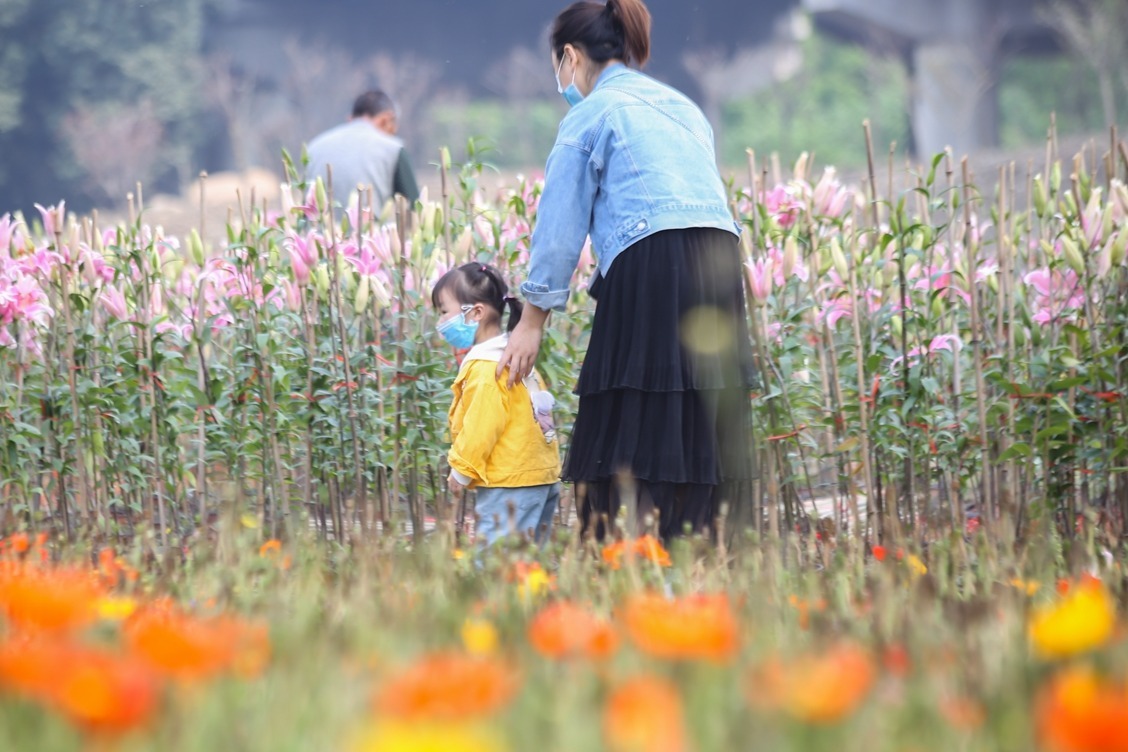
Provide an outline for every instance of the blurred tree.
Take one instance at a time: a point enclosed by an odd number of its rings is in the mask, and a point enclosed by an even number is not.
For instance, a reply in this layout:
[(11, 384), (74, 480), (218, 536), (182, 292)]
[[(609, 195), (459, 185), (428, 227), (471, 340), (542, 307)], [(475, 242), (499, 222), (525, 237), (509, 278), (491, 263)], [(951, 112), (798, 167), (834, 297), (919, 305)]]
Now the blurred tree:
[(718, 160), (724, 165), (736, 167), (746, 163), (745, 149), (751, 147), (760, 155), (778, 152), (784, 164), (793, 162), (802, 152), (813, 152), (819, 163), (846, 168), (865, 165), (866, 155), (861, 123), (868, 118), (873, 124), (875, 149), (883, 154), (892, 140), (905, 148), (909, 137), (909, 85), (907, 73), (898, 59), (875, 54), (859, 46), (835, 41), (816, 32), (803, 43), (803, 62), (801, 71), (793, 77), (781, 80), (749, 97), (731, 100), (722, 110), (726, 139)]
[(1128, 93), (1128, 4), (1125, 0), (1049, 0), (1040, 9), (1040, 15), (1057, 33), (1066, 49), (1089, 66), (1097, 77), (1105, 126), (1117, 123), (1116, 91), (1119, 84)]
[(106, 105), (77, 107), (63, 119), (62, 134), (68, 144), (77, 164), (86, 174), (90, 182), (101, 194), (102, 198), (114, 202), (133, 190), (138, 181), (146, 187), (155, 176), (160, 163), (163, 129), (149, 100), (145, 99), (137, 106)]
[[(30, 209), (34, 202), (52, 203), (64, 197), (80, 210), (100, 198), (99, 191), (80, 190), (91, 182), (66, 138), (79, 135), (76, 126), (96, 110), (104, 117), (115, 108), (133, 111), (145, 102), (162, 135), (159, 141), (159, 157), (151, 173), (176, 190), (189, 176), (199, 110), (199, 55), (202, 43), (204, 14), (214, 0), (178, 0), (174, 2), (147, 2), (64, 0), (0, 0), (0, 119), (0, 205), (6, 209)], [(69, 129), (63, 127), (71, 113), (77, 113)]]

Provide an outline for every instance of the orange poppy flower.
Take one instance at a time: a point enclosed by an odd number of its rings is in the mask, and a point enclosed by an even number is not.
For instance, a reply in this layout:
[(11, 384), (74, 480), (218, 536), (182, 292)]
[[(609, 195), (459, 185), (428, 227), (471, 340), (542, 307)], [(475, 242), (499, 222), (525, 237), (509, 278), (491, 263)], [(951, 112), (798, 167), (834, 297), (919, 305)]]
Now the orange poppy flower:
[(17, 629), (59, 633), (83, 627), (97, 619), (97, 605), (106, 591), (91, 571), (77, 568), (63, 568), (44, 570), (22, 566), (0, 571), (0, 610), (6, 614), (10, 623)]
[(374, 698), (374, 708), (378, 713), (403, 720), (463, 720), (493, 713), (507, 704), (518, 690), (519, 682), (514, 672), (500, 661), (473, 657), (456, 652), (441, 652), (424, 656), (392, 676), (379, 689)]
[(624, 558), (638, 557), (652, 562), (661, 567), (668, 567), (672, 565), (672, 561), (668, 552), (657, 539), (650, 535), (645, 535), (633, 541), (620, 540), (606, 546), (601, 550), (601, 558), (614, 570), (620, 569)]
[(616, 687), (608, 698), (603, 715), (603, 727), (606, 744), (612, 752), (684, 752), (688, 746), (682, 703), (676, 688), (669, 680), (653, 676), (635, 676)]
[(530, 642), (536, 651), (547, 658), (558, 659), (578, 657), (596, 660), (609, 657), (617, 649), (617, 638), (613, 627), (609, 622), (594, 615), (585, 608), (566, 602), (559, 602), (542, 609), (530, 624), (528, 634)]
[(729, 600), (725, 595), (693, 595), (670, 599), (655, 594), (637, 594), (628, 598), (621, 611), (623, 624), (632, 642), (643, 652), (658, 658), (723, 661), (734, 656), (738, 648), (738, 625)]
[(23, 637), (0, 644), (0, 688), (25, 697), (42, 700), (47, 697), (67, 658), (59, 643)]
[(1045, 746), (1053, 752), (1112, 752), (1128, 750), (1128, 687), (1120, 683), (1113, 684), (1100, 679), (1090, 668), (1077, 666), (1067, 669), (1056, 676), (1040, 691), (1036, 707), (1039, 735)]
[(785, 665), (777, 659), (769, 661), (753, 673), (747, 686), (748, 700), (755, 706), (770, 710), (782, 709), (796, 719), (810, 723), (834, 723), (853, 713), (866, 697), (875, 680), (876, 671), (869, 654), (855, 645), (843, 644), (822, 655), (803, 656)]
[(156, 711), (159, 687), (155, 677), (145, 665), (135, 659), (87, 649), (74, 650), (57, 678), (50, 697), (50, 703), (75, 724), (89, 731), (104, 733), (122, 733), (145, 725)]
[(51, 640), (19, 639), (0, 645), (0, 687), (53, 708), (85, 730), (106, 733), (124, 732), (145, 723), (155, 711), (159, 686), (153, 674), (136, 660), (103, 651)]
[(276, 539), (271, 539), (261, 545), (259, 551), (259, 556), (264, 558), (272, 556), (277, 556), (281, 551), (281, 542)]
[(131, 618), (125, 628), (125, 640), (129, 650), (162, 675), (185, 681), (203, 680), (229, 671), (246, 678), (258, 675), (263, 671), (270, 658), (269, 636), (265, 627), (229, 617), (199, 618), (173, 610), (147, 609)]

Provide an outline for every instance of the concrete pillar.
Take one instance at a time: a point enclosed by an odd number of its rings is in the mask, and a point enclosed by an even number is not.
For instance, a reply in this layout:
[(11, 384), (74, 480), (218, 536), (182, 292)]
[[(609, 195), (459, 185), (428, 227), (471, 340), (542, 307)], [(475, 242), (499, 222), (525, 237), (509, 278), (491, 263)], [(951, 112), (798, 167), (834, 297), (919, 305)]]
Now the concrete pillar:
[(913, 50), (913, 133), (918, 157), (926, 159), (950, 145), (957, 156), (976, 150), (996, 145), (998, 141), (998, 112), (997, 89), (999, 70), (994, 45), (942, 40), (920, 42)]

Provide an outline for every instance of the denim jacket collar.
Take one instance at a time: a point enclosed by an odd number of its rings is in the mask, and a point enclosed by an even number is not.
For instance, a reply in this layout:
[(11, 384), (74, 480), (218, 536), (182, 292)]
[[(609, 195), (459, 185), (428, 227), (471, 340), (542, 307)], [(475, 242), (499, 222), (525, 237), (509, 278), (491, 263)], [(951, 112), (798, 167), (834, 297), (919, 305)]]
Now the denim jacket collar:
[(629, 71), (627, 67), (624, 63), (616, 61), (606, 66), (600, 73), (592, 90), (593, 92), (606, 82)]

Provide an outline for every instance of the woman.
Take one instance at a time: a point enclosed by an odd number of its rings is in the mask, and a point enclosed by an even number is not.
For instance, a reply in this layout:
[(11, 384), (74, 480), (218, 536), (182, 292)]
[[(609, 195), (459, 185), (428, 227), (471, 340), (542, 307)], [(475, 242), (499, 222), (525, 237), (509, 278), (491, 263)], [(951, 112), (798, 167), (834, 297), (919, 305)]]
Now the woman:
[(573, 3), (556, 18), (551, 29), (551, 49), (558, 89), (571, 106), (548, 159), (527, 277), (520, 290), (529, 303), (498, 364), (497, 376), (509, 365), (511, 383), (532, 371), (549, 311), (565, 308), (570, 280), (588, 234), (598, 258), (598, 277), (590, 292), (598, 300), (588, 349), (578, 381), (579, 409), (562, 477), (577, 484), (577, 497), (584, 530), (602, 538), (624, 499), (637, 501), (639, 523), (655, 519), (664, 539), (686, 530), (707, 531), (726, 507), (730, 526), (745, 523), (752, 473), (749, 393), (752, 373), (739, 250), (739, 228), (730, 214), (725, 187), (716, 166), (712, 130), (699, 108), (681, 93), (637, 71), (649, 58), (650, 14), (641, 0)]

